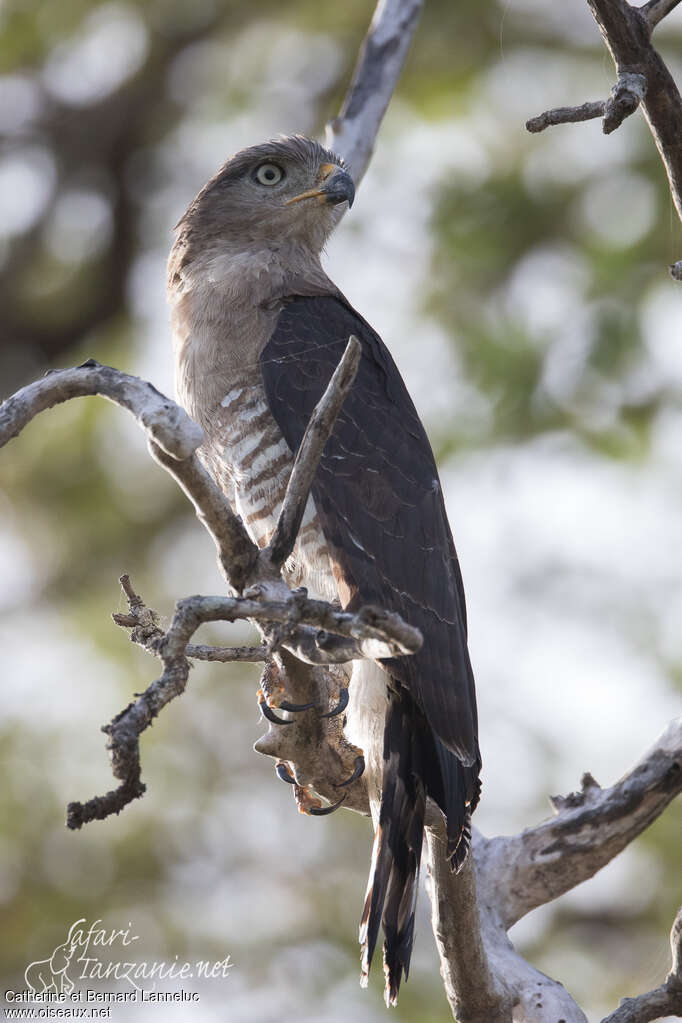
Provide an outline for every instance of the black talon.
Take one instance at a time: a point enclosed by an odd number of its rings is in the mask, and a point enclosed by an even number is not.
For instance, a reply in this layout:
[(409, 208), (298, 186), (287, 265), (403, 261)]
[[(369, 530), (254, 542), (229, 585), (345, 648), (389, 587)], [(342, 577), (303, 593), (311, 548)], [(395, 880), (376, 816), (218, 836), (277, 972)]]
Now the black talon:
[(336, 787), (344, 787), (349, 785), (361, 777), (365, 769), (365, 763), (364, 756), (361, 755), (357, 757), (356, 756), (354, 770), (350, 777), (342, 782)]
[(302, 704), (296, 704), (285, 701), (279, 703), (279, 708), (286, 711), (294, 713), (301, 712), (314, 708), (317, 705), (313, 702)]
[(276, 764), (275, 769), (277, 776), (283, 781), (293, 785), (297, 784), (295, 779), (285, 762), (281, 761)]
[(348, 688), (342, 688), (340, 694), (339, 702), (332, 710), (320, 715), (321, 718), (329, 718), (341, 714), (347, 707), (349, 700), (349, 693)]
[(285, 719), (279, 718), (268, 705), (266, 700), (262, 695), (258, 701), (261, 712), (266, 719), (271, 722), (280, 725), (289, 725), (295, 722)]
[(341, 799), (327, 807), (309, 807), (306, 812), (310, 815), (317, 816), (324, 816), (332, 813), (339, 808), (346, 798), (346, 793), (344, 793)]

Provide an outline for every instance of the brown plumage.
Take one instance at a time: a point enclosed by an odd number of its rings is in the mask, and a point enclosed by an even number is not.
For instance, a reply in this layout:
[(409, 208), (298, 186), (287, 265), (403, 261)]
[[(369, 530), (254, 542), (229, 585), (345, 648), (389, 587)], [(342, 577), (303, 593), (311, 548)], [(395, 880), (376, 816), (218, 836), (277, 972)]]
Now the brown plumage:
[(323, 454), (296, 548), (287, 567), (292, 582), (351, 608), (369, 602), (398, 612), (424, 634), (419, 654), (380, 663), (355, 662), (345, 734), (365, 751), (376, 840), (360, 932), (365, 980), (382, 925), (388, 1002), (395, 1002), (402, 976), (408, 974), (414, 927), (414, 910), (427, 799), (439, 807), (447, 819), (448, 853), (455, 870), (464, 862), (470, 840), (470, 815), (478, 800), (480, 763), (473, 678), (466, 645), (466, 614), (460, 572), (429, 442), (396, 366), (381, 339), (355, 311), (322, 270), (319, 255), (338, 218), (340, 202), (352, 198), (352, 184), (339, 159), (314, 142), (297, 136), (245, 150), (228, 162), (198, 195), (180, 222), (168, 269), (179, 396), (207, 432), (206, 461), (259, 545), (270, 539), (293, 458), (312, 410), (326, 386), (351, 333), (361, 339), (362, 356), (357, 378)]

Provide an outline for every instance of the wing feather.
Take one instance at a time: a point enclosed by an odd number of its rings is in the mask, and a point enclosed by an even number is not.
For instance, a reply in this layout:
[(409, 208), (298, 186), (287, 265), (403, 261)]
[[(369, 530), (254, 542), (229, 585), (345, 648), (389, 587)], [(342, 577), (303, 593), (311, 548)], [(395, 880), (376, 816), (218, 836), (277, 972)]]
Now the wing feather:
[(297, 449), (310, 416), (353, 333), (362, 343), (362, 358), (356, 379), (325, 449), (312, 491), (322, 528), (351, 595), (349, 606), (370, 602), (397, 612), (423, 632), (424, 645), (417, 655), (382, 662), (396, 683), (409, 689), (441, 742), (467, 766), (478, 762), (476, 703), (466, 637), (466, 613), (460, 569), (447, 518), (437, 470), (428, 438), (393, 359), (378, 335), (340, 296), (292, 297), (286, 300), (273, 333), (262, 354), (261, 365), (268, 404), (292, 451)]

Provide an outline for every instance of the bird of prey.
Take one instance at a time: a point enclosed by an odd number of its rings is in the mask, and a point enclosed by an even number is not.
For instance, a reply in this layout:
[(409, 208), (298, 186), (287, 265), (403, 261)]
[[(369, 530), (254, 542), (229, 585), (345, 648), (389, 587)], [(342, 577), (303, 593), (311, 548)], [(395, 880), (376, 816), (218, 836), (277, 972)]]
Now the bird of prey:
[(375, 833), (371, 870), (360, 929), (363, 983), (367, 976), (381, 925), (383, 929), (387, 1003), (395, 1004), (402, 975), (407, 977), (413, 940), (415, 903), (427, 800), (440, 809), (447, 823), (447, 854), (455, 871), (463, 864), (470, 843), (470, 816), (478, 801), (480, 761), (474, 683), (468, 652), (465, 597), (433, 453), (408, 391), (385, 344), (322, 270), (320, 257), (327, 238), (354, 197), (354, 184), (343, 160), (312, 139), (293, 135), (245, 149), (229, 159), (199, 193), (179, 222), (169, 261), (168, 284), (179, 399), (205, 430), (204, 460), (260, 547), (272, 536), (295, 454), (311, 414), (353, 334), (361, 341), (362, 351), (358, 373), (322, 457), (294, 552), (285, 569), (288, 582), (351, 610), (368, 603), (396, 612), (423, 633), (423, 646), (416, 655), (353, 663), (345, 736), (363, 750)]

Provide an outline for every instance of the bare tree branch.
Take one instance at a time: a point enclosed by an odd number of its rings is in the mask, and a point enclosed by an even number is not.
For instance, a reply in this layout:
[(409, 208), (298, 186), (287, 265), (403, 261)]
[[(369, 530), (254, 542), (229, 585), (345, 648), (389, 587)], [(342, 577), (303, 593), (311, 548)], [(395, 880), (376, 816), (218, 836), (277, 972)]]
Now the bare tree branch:
[[(667, 67), (651, 41), (651, 30), (678, 4), (680, 0), (652, 0), (641, 8), (634, 7), (625, 0), (586, 0), (616, 67), (618, 79), (609, 99), (603, 106), (603, 130), (607, 134), (619, 127), (624, 119), (641, 106), (667, 173), (672, 197), (681, 221), (682, 214), (682, 97)], [(590, 119), (600, 115), (599, 103), (587, 103), (579, 107), (566, 107), (548, 111), (526, 122), (526, 128), (532, 132), (540, 132), (550, 125)], [(671, 277), (682, 281), (680, 263), (671, 266)]]
[(203, 660), (214, 662), (226, 662), (254, 663), (266, 661), (268, 654), (266, 646), (249, 647), (245, 646), (233, 647), (224, 647), (205, 645), (188, 644), (185, 651), (186, 655), (189, 659)]
[(326, 127), (326, 145), (345, 158), (357, 185), (362, 179), (370, 161), (378, 131), (400, 75), (423, 5), (423, 0), (379, 0), (367, 34), (363, 43), (348, 91), (339, 114)]
[(90, 359), (79, 367), (50, 371), (43, 378), (28, 385), (4, 401), (0, 407), (0, 448), (19, 434), (37, 414), (75, 397), (100, 395), (130, 411), (152, 441), (173, 458), (182, 460), (190, 457), (203, 442), (203, 431), (182, 408), (162, 394), (148, 382)]
[(25, 387), (5, 401), (0, 407), (0, 448), (19, 434), (28, 423), (40, 413), (72, 398), (100, 395), (130, 411), (146, 433), (151, 454), (176, 480), (193, 503), (198, 517), (212, 537), (217, 548), (219, 561), (228, 581), (238, 590), (242, 588), (245, 578), (255, 565), (258, 551), (237, 516), (233, 513), (225, 496), (201, 464), (195, 454), (203, 441), (203, 431), (182, 408), (147, 382), (90, 359), (79, 367), (49, 372), (44, 378)]
[(432, 907), (432, 926), (439, 954), (446, 995), (454, 1016), (461, 1023), (488, 1023), (493, 1020), (503, 1023), (512, 1023), (512, 1000), (501, 972), (493, 972), (484, 943), (476, 891), (476, 879), (472, 856), (468, 857), (459, 875), (453, 873), (447, 858), (447, 844), (443, 820), (439, 819), (429, 825), (426, 836), (427, 887)]
[(603, 132), (608, 135), (621, 125), (624, 119), (634, 113), (643, 99), (646, 91), (646, 80), (643, 75), (630, 72), (623, 72), (618, 77), (617, 83), (612, 89), (610, 98), (606, 101), (591, 101), (575, 107), (562, 107), (549, 110), (527, 121), (525, 127), (530, 133), (538, 133), (551, 126), (568, 123), (581, 122), (603, 116)]
[(621, 72), (608, 101), (591, 101), (575, 107), (562, 107), (549, 110), (527, 121), (525, 127), (530, 133), (538, 133), (550, 126), (568, 123), (573, 123), (603, 117), (603, 133), (609, 134), (621, 125), (623, 120), (635, 112), (646, 92), (646, 80), (643, 75), (630, 72)]
[[(266, 660), (260, 704), (268, 716), (268, 730), (255, 745), (258, 752), (277, 758), (277, 773), (291, 784), (298, 806), (304, 813), (327, 813), (340, 804), (366, 814), (369, 802), (362, 772), (362, 751), (345, 740), (340, 713), (330, 718), (324, 708), (341, 711), (349, 674), (341, 662), (362, 656), (377, 658), (413, 653), (421, 642), (420, 634), (395, 615), (369, 607), (352, 614), (287, 587), (264, 552), (253, 558), (254, 546), (193, 453), (202, 436), (176, 406), (140, 380), (89, 363), (82, 368), (53, 374), (8, 400), (0, 410), (0, 443), (17, 434), (38, 412), (72, 396), (101, 393), (131, 410), (149, 433), (152, 453), (184, 487), (221, 552), (229, 549), (242, 560), (243, 596), (191, 597), (179, 602), (169, 630), (162, 632), (156, 614), (145, 606), (126, 577), (120, 579), (128, 600), (129, 613), (114, 615), (118, 625), (131, 629), (131, 637), (163, 661), (163, 674), (105, 728), (117, 788), (85, 803), (69, 803), (66, 820), (71, 829), (118, 812), (146, 790), (141, 780), (139, 737), (165, 705), (185, 690), (192, 657), (221, 660)], [(609, 789), (603, 790), (586, 774), (580, 794), (554, 799), (555, 818), (512, 838), (474, 838), (473, 859), (458, 878), (451, 875), (437, 835), (443, 823), (429, 818), (428, 859), (434, 926), (449, 1002), (462, 1021), (507, 1020), (513, 1003), (515, 1023), (586, 1022), (583, 1012), (559, 983), (539, 973), (515, 951), (505, 932), (521, 916), (593, 875), (653, 821), (682, 787), (682, 721), (676, 721), (630, 773)], [(266, 646), (245, 648), (213, 647), (189, 642), (203, 621), (258, 621), (269, 639)], [(608, 1023), (636, 1023), (678, 1004), (679, 955), (677, 965), (662, 987), (623, 1004)], [(323, 439), (312, 431), (298, 461), (300, 475), (281, 531), (292, 540)], [(325, 415), (340, 402), (335, 389), (349, 384), (345, 371), (336, 374), (332, 403), (317, 410)], [(294, 705), (312, 708), (289, 718), (276, 716)], [(330, 802), (323, 808), (315, 791)], [(346, 369), (352, 363), (350, 345)]]
[[(232, 621), (244, 619), (290, 626), (294, 630), (301, 624), (354, 640), (347, 650), (357, 657), (366, 646), (369, 656), (407, 654), (418, 648), (422, 641), (419, 632), (406, 624), (395, 614), (368, 608), (352, 613), (337, 610), (327, 603), (307, 598), (304, 591), (289, 591), (281, 583), (286, 599), (255, 599), (258, 592), (272, 592), (272, 586), (252, 588), (248, 597), (196, 596), (179, 601), (170, 627), (165, 634), (158, 626), (158, 616), (148, 608), (134, 590), (127, 575), (120, 580), (129, 603), (129, 615), (114, 615), (115, 624), (132, 628), (132, 638), (161, 659), (164, 669), (162, 676), (103, 729), (109, 736), (108, 744), (114, 776), (122, 782), (119, 788), (85, 803), (71, 802), (67, 809), (67, 826), (75, 830), (89, 821), (118, 813), (133, 799), (142, 795), (145, 789), (140, 779), (139, 737), (167, 703), (185, 691), (190, 668), (189, 656), (209, 652), (209, 659), (237, 659), (210, 657), (211, 648), (190, 646), (189, 641), (201, 624), (211, 621)], [(285, 704), (290, 695), (279, 685), (270, 696), (269, 705)], [(248, 659), (262, 659), (262, 651), (250, 649)], [(284, 647), (288, 638), (287, 629), (277, 639)], [(316, 698), (309, 703), (326, 711)]]
[[(474, 873), (469, 864), (458, 876), (450, 874), (439, 834), (443, 822), (430, 818), (427, 851), (433, 924), (447, 996), (455, 1017), (461, 1021), (509, 1020), (512, 1004), (514, 1023), (587, 1023), (584, 1013), (561, 984), (539, 972), (516, 952), (506, 933), (512, 925), (533, 908), (545, 904), (593, 875), (648, 826), (682, 789), (682, 718), (672, 722), (658, 740), (625, 777), (610, 788), (603, 791), (589, 775), (584, 775), (582, 792), (553, 799), (556, 817), (518, 835), (487, 839), (475, 830), (473, 838)], [(677, 980), (668, 978), (671, 992), (677, 994)], [(622, 1016), (608, 1023), (624, 1023), (629, 1017)], [(651, 1007), (659, 1003), (652, 997), (646, 1004)], [(679, 952), (672, 972), (679, 969)]]
[(643, 75), (630, 71), (623, 71), (619, 73), (617, 81), (611, 92), (609, 99), (605, 103), (603, 118), (603, 134), (609, 134), (618, 128), (626, 118), (636, 111), (639, 105), (644, 99), (646, 93), (647, 81)]
[(549, 127), (561, 124), (581, 122), (603, 116), (606, 101), (589, 101), (579, 106), (554, 108), (546, 111), (526, 121), (525, 128), (532, 133), (539, 133)]
[(682, 148), (679, 143), (682, 120), (682, 98), (671, 75), (662, 59), (651, 43), (649, 26), (645, 15), (624, 0), (587, 0), (618, 72), (630, 71), (643, 75), (646, 80), (646, 94), (642, 101), (642, 107), (668, 175), (671, 191), (678, 213), (682, 218)]
[(318, 465), (339, 413), (355, 379), (361, 356), (362, 349), (359, 340), (351, 335), (343, 355), (324, 393), (317, 404), (308, 423), (294, 462), (281, 510), (269, 548), (270, 557), (274, 567), (279, 570), (294, 548)]
[(646, 20), (649, 30), (652, 31), (660, 21), (670, 13), (680, 2), (680, 0), (649, 0), (649, 2), (640, 8), (640, 12)]
[(672, 722), (656, 742), (621, 780), (608, 789), (601, 789), (590, 775), (584, 775), (581, 792), (553, 800), (556, 816), (514, 837), (489, 840), (479, 854), (479, 868), (486, 884), (502, 885), (496, 903), (501, 920), (506, 930), (532, 909), (550, 901), (592, 876), (612, 859), (647, 827), (682, 790), (682, 717)]
[(247, 583), (258, 561), (259, 550), (249, 536), (240, 518), (234, 514), (225, 496), (196, 455), (182, 461), (175, 460), (151, 440), (148, 445), (152, 457), (173, 476), (194, 507), (197, 517), (213, 539), (217, 552), (219, 563), (226, 580), (239, 593)]

